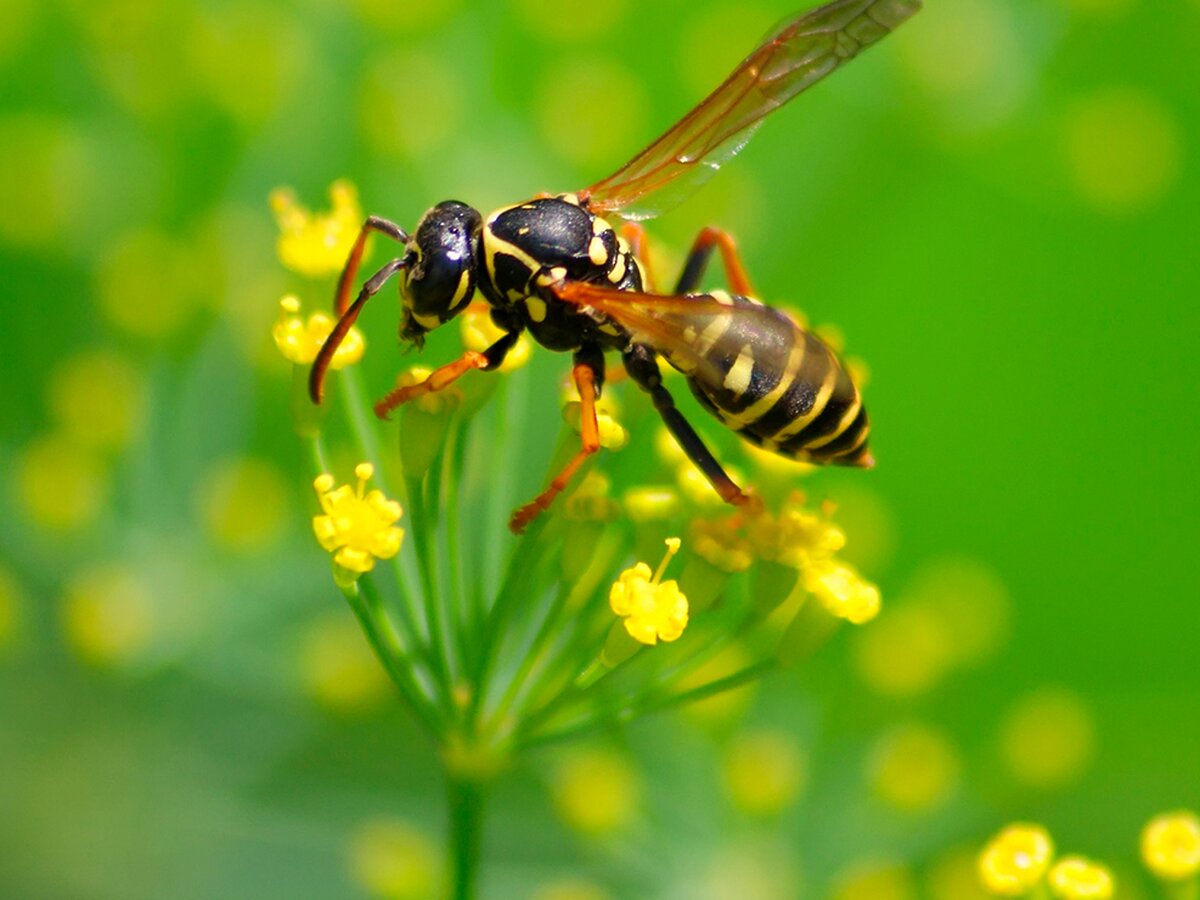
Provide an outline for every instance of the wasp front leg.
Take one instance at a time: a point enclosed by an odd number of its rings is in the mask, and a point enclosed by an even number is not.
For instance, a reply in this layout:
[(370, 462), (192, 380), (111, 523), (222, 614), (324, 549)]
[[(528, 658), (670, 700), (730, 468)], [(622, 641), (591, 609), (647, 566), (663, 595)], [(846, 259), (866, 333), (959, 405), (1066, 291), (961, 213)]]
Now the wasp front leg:
[(444, 390), (469, 371), (476, 370), (490, 371), (499, 367), (520, 336), (519, 330), (506, 333), (483, 352), (468, 351), (460, 358), (435, 370), (422, 382), (395, 388), (375, 404), (374, 411), (379, 418), (386, 419), (391, 411), (404, 404), (427, 394)]
[(713, 251), (719, 248), (730, 288), (734, 294), (751, 297), (757, 296), (745, 270), (734, 240), (730, 234), (721, 229), (709, 226), (703, 229), (694, 242), (674, 291), (676, 295), (695, 293), (699, 288)]
[(671, 395), (663, 383), (655, 352), (645, 345), (634, 343), (623, 354), (625, 369), (633, 381), (648, 394), (664, 423), (688, 458), (701, 470), (718, 494), (725, 502), (740, 506), (751, 504), (754, 498), (742, 490), (728, 475), (675, 405)]
[(580, 424), (581, 448), (552, 480), (547, 488), (531, 501), (515, 511), (509, 520), (509, 529), (516, 534), (522, 533), (532, 520), (545, 511), (568, 484), (586, 460), (600, 449), (599, 428), (596, 411), (596, 400), (604, 380), (604, 359), (602, 351), (595, 347), (585, 347), (576, 352), (574, 359), (573, 376), (580, 399)]

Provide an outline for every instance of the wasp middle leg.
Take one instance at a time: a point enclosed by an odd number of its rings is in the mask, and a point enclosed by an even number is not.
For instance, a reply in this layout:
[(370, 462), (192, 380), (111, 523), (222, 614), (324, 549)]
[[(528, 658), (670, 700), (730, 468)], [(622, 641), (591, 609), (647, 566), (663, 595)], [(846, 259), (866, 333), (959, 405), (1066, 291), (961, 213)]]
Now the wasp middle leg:
[(518, 330), (506, 333), (483, 352), (468, 351), (458, 359), (435, 370), (422, 382), (395, 388), (374, 405), (374, 412), (380, 418), (387, 418), (392, 411), (405, 403), (430, 393), (444, 390), (469, 371), (476, 370), (493, 370), (501, 365), (521, 334)]
[(575, 353), (572, 374), (579, 394), (581, 406), (581, 448), (552, 480), (547, 488), (531, 501), (515, 511), (509, 521), (509, 529), (516, 534), (522, 533), (532, 520), (545, 511), (568, 484), (583, 463), (600, 448), (599, 429), (595, 405), (604, 381), (605, 363), (602, 351), (597, 347), (584, 347)]
[(675, 406), (672, 396), (663, 384), (655, 352), (645, 345), (634, 343), (623, 354), (626, 371), (635, 383), (649, 394), (664, 423), (689, 458), (709, 480), (714, 489), (725, 502), (740, 506), (753, 503), (752, 496), (744, 492), (727, 474), (686, 419)]
[(730, 234), (721, 229), (709, 226), (703, 229), (694, 242), (674, 291), (677, 295), (697, 292), (714, 249), (719, 249), (730, 287), (733, 293), (744, 296), (757, 296), (746, 273), (734, 240)]

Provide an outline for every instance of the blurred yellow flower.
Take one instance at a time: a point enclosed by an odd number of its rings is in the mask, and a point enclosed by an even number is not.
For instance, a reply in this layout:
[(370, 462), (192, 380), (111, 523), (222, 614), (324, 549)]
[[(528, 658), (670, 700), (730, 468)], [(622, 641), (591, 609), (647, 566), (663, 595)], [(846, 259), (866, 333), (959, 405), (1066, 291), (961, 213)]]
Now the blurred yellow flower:
[(550, 786), (553, 802), (559, 814), (568, 825), (586, 835), (600, 837), (612, 834), (628, 826), (638, 811), (641, 792), (639, 778), (627, 757), (606, 749), (588, 748), (571, 752), (551, 772)]
[(839, 877), (837, 886), (831, 893), (831, 900), (918, 900), (917, 886), (911, 872), (903, 864), (881, 861), (866, 861), (854, 865)]
[(267, 461), (250, 457), (217, 461), (203, 475), (196, 490), (195, 502), (200, 519), (216, 542), (224, 547), (238, 552), (251, 553), (268, 549), (282, 534), (286, 525), (290, 500), (287, 482), (277, 468)]
[(110, 349), (93, 349), (67, 357), (57, 365), (49, 383), (48, 401), (51, 412), (64, 433), (79, 446), (97, 450), (114, 450), (128, 445), (140, 431), (144, 403), (145, 387), (140, 373), (125, 357)]
[(830, 613), (853, 624), (864, 624), (872, 620), (880, 610), (881, 602), (878, 588), (866, 581), (852, 568), (844, 564), (833, 562), (826, 562), (812, 567), (804, 572), (806, 586), (823, 604)]
[(315, 278), (340, 272), (345, 265), (352, 247), (361, 229), (364, 219), (355, 187), (347, 181), (339, 180), (331, 185), (329, 192), (331, 207), (329, 211), (316, 213), (299, 204), (293, 191), (287, 188), (277, 188), (271, 193), (270, 202), (280, 230), (276, 251), (284, 266), (302, 275)]
[(104, 246), (94, 271), (94, 292), (96, 301), (108, 320), (128, 334), (150, 341), (160, 341), (179, 332), (192, 321), (213, 289), (209, 281), (211, 274), (205, 270), (194, 246), (181, 237), (162, 231), (141, 228), (117, 235)]
[(784, 565), (802, 569), (828, 560), (846, 545), (845, 534), (827, 518), (801, 508), (793, 497), (776, 517), (765, 513), (754, 518), (749, 522), (748, 535), (759, 557), (777, 561)]
[(893, 697), (909, 697), (918, 695), (934, 688), (949, 670), (954, 636), (948, 631), (947, 624), (926, 604), (911, 603), (890, 605), (871, 627), (858, 634), (853, 648), (856, 667), (864, 682), (879, 693)]
[(1095, 727), (1091, 713), (1078, 695), (1063, 688), (1048, 687), (1039, 689), (1018, 701), (1004, 718), (1000, 738), (1003, 757), (1013, 774), (1024, 783), (1042, 789), (1061, 788), (1077, 780), (1090, 764), (1095, 744)]
[(629, 489), (623, 497), (625, 511), (631, 521), (636, 522), (660, 521), (669, 519), (677, 513), (679, 506), (679, 496), (670, 486), (643, 485)]
[(352, 713), (373, 707), (391, 694), (391, 684), (379, 662), (369, 650), (357, 622), (351, 617), (341, 612), (320, 617), (305, 632), (299, 654), (303, 680), (309, 695), (321, 706), (331, 711)]
[(1110, 871), (1104, 866), (1080, 856), (1072, 855), (1063, 858), (1054, 864), (1050, 871), (1047, 879), (1053, 894), (1065, 900), (1108, 900), (1113, 896), (1114, 880)]
[(724, 761), (723, 776), (727, 793), (739, 809), (751, 815), (770, 816), (778, 814), (794, 803), (806, 780), (804, 757), (796, 741), (788, 733), (764, 730), (741, 735), (733, 741)]
[[(506, 333), (493, 322), (488, 306), (480, 303), (472, 303), (459, 317), (461, 336), (465, 349), (483, 352)], [(527, 334), (522, 333), (505, 357), (503, 361), (496, 371), (505, 373), (514, 371), (522, 367), (529, 361), (532, 351), (532, 346)]]
[(989, 891), (1002, 896), (1022, 896), (1040, 883), (1048, 870), (1054, 853), (1053, 843), (1045, 829), (1038, 825), (1018, 823), (1006, 827), (987, 844), (979, 858), (979, 872), (982, 883)]
[(1194, 877), (1200, 870), (1200, 818), (1190, 811), (1182, 810), (1158, 815), (1146, 825), (1141, 835), (1141, 852), (1144, 863), (1153, 874), (1162, 879), (1172, 881)]
[[(300, 315), (301, 303), (293, 294), (280, 299), (280, 315), (273, 327), (272, 334), (276, 346), (286, 359), (298, 365), (308, 365), (312, 363), (337, 322), (331, 316), (322, 312), (313, 313), (305, 321)], [(340, 369), (357, 362), (362, 358), (365, 346), (364, 338), (357, 327), (351, 327), (334, 353), (330, 363), (330, 369)]]
[(159, 624), (152, 597), (141, 577), (129, 565), (107, 564), (83, 571), (72, 577), (65, 588), (63, 611), (63, 625), (68, 643), (84, 662), (100, 667), (111, 667), (135, 662), (151, 643)]
[(314, 483), (324, 514), (313, 517), (313, 529), (321, 546), (332, 554), (336, 566), (341, 570), (339, 583), (348, 583), (374, 567), (375, 560), (390, 558), (399, 551), (404, 532), (394, 524), (403, 515), (400, 504), (387, 498), (377, 489), (366, 493), (365, 484), (374, 475), (374, 466), (364, 462), (356, 467), (357, 488), (346, 485), (335, 487), (334, 477), (327, 473), (318, 476)]
[(905, 812), (915, 813), (929, 811), (944, 804), (957, 785), (961, 770), (959, 755), (951, 741), (942, 733), (924, 725), (913, 723), (898, 727), (884, 736), (874, 749), (868, 762), (870, 783), (875, 794), (888, 805)]
[(659, 640), (674, 641), (681, 635), (688, 622), (688, 602), (675, 580), (659, 582), (669, 561), (679, 548), (681, 539), (671, 538), (666, 541), (668, 551), (654, 574), (646, 563), (639, 562), (633, 567), (623, 571), (610, 590), (610, 605), (613, 612), (624, 619), (625, 628), (632, 637), (645, 645), (654, 645)]
[(348, 863), (352, 879), (371, 895), (389, 900), (426, 900), (441, 893), (441, 856), (435, 845), (417, 826), (399, 819), (379, 818), (361, 824), (351, 835), (348, 848)]
[(109, 477), (105, 466), (92, 454), (61, 435), (49, 435), (34, 440), (21, 452), (16, 464), (17, 493), (28, 516), (37, 525), (55, 531), (70, 531), (89, 525), (98, 517), (109, 492)]
[(745, 571), (753, 564), (755, 558), (749, 540), (743, 536), (740, 529), (729, 517), (710, 520), (697, 520), (692, 523), (690, 534), (692, 551), (713, 566), (727, 573), (735, 573)]
[(7, 649), (14, 641), (20, 624), (24, 602), (24, 596), (13, 573), (0, 563), (0, 651)]

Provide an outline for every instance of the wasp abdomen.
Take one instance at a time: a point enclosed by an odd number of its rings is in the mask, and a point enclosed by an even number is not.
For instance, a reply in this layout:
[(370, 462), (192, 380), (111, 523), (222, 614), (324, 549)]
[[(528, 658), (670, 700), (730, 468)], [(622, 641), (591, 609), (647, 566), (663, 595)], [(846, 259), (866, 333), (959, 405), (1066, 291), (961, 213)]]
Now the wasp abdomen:
[(867, 445), (869, 424), (859, 391), (835, 353), (815, 335), (797, 325), (784, 314), (744, 297), (715, 292), (712, 297), (730, 306), (730, 315), (710, 316), (692, 340), (693, 361), (667, 358), (687, 375), (692, 392), (707, 410), (748, 441), (781, 455), (805, 461), (866, 467), (873, 463)]

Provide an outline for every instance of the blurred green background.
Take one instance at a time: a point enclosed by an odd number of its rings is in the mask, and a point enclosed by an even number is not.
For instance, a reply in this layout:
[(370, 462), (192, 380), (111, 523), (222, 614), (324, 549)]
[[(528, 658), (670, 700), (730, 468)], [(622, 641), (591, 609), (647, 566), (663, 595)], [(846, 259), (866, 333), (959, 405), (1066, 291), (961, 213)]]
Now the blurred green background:
[[(1191, 556), (1200, 533), (1196, 417), (1200, 106), (1200, 3), (1138, 0), (936, 0), (897, 34), (777, 115), (704, 191), (651, 225), (665, 261), (676, 265), (698, 227), (713, 222), (734, 232), (763, 297), (835, 325), (869, 366), (875, 471), (807, 475), (805, 490), (837, 500), (859, 566), (884, 589), (886, 614), (712, 719), (658, 718), (630, 729), (604, 784), (624, 783), (631, 799), (613, 827), (590, 827), (570, 815), (571, 750), (548, 752), (502, 786), (488, 825), (486, 897), (958, 897), (971, 848), (1009, 819), (1044, 820), (1062, 845), (1132, 869), (1139, 826), (1158, 810), (1200, 804), (1200, 606)], [(411, 227), (426, 207), (451, 196), (487, 210), (543, 190), (575, 190), (609, 173), (716, 84), (792, 4), (613, 0), (576, 9), (548, 0), (182, 2), (0, 0), (0, 268), (8, 309), (0, 448), (0, 895), (29, 898), (421, 896), (441, 841), (441, 789), (432, 750), (404, 718), (360, 641), (308, 530), (313, 498), (288, 413), (290, 371), (269, 340), (279, 297), (296, 286), (276, 260), (267, 192), (285, 183), (316, 208), (339, 176), (357, 184), (364, 209)], [(732, 777), (749, 736), (770, 737), (784, 809), (757, 808)], [(397, 316), (390, 288), (367, 314), (366, 382), (381, 394), (401, 359), (389, 352)], [(564, 358), (542, 351), (516, 385), (554, 428)], [(651, 453), (647, 410), (628, 396), (634, 439), (623, 464)], [(699, 427), (730, 456), (738, 452), (711, 420)], [(537, 484), (542, 470), (495, 476)], [(450, 354), (456, 335), (429, 351)]]

